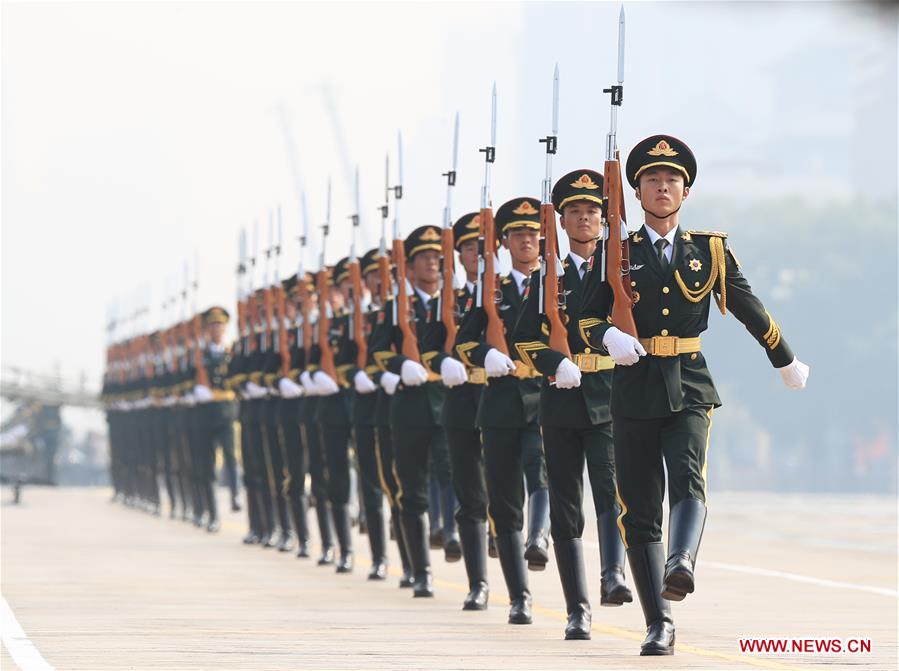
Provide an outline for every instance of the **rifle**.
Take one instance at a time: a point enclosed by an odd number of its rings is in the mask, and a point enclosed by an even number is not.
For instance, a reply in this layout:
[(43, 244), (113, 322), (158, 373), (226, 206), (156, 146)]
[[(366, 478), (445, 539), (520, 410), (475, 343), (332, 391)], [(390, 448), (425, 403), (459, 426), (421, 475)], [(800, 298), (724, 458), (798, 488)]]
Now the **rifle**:
[(538, 141), (545, 144), (546, 154), (546, 168), (542, 192), (542, 201), (540, 210), (541, 222), (541, 273), (544, 279), (540, 286), (539, 308), (545, 315), (549, 323), (549, 347), (571, 358), (571, 354), (567, 337), (567, 330), (561, 318), (559, 300), (559, 256), (558, 233), (552, 197), (552, 157), (557, 151), (559, 89), (559, 72), (556, 64), (553, 84), (552, 133)]
[(623, 98), (625, 14), (622, 6), (619, 17), (617, 83), (602, 91), (610, 94), (611, 106), (611, 122), (606, 144), (606, 158), (604, 166), (604, 228), (607, 254), (603, 255), (602, 273), (612, 290), (614, 298), (611, 318), (614, 325), (622, 331), (634, 337), (638, 337), (632, 310), (634, 303), (629, 280), (630, 263), (620, 164), (617, 143), (617, 113)]
[(406, 262), (404, 242), (399, 233), (398, 201), (402, 198), (402, 147), (401, 136), (398, 136), (398, 148), (399, 184), (394, 187), (395, 195), (393, 230), (393, 256), (395, 267), (395, 281), (394, 324), (398, 326), (403, 336), (401, 355), (420, 363), (421, 358), (413, 325), (409, 317), (409, 302), (406, 287), (407, 283), (406, 274)]
[(390, 262), (387, 249), (387, 219), (389, 215), (389, 199), (390, 193), (393, 189), (389, 184), (390, 180), (389, 171), (389, 154), (385, 158), (385, 203), (380, 207), (381, 219), (381, 234), (379, 244), (378, 271), (380, 282), (380, 300), (382, 309), (386, 309), (388, 295), (391, 290), (391, 283)]
[(351, 284), (351, 298), (350, 329), (357, 348), (357, 366), (360, 370), (365, 368), (368, 354), (365, 333), (365, 327), (362, 303), (363, 294), (361, 270), (361, 266), (357, 255), (356, 244), (357, 233), (360, 222), (359, 189), (358, 165), (355, 174), (355, 200), (356, 212), (351, 216), (352, 224), (352, 236), (348, 267)]
[(505, 338), (503, 324), (496, 305), (495, 296), (497, 291), (495, 265), (496, 253), (496, 237), (490, 190), (491, 168), (495, 160), (496, 124), (496, 86), (494, 82), (492, 93), (491, 114), (491, 134), (490, 145), (478, 150), (485, 154), (485, 177), (481, 192), (479, 250), (479, 288), (477, 294), (478, 306), (484, 309), (487, 320), (485, 336), (488, 344), (508, 356), (509, 352)]
[(276, 259), (272, 288), (274, 295), (275, 310), (277, 315), (275, 326), (277, 328), (276, 335), (276, 346), (280, 359), (279, 376), (284, 377), (289, 374), (291, 360), (287, 340), (286, 296), (283, 287), (280, 282), (280, 259), (282, 243), (282, 224), (280, 203), (277, 207), (277, 226), (278, 232), (277, 245), (275, 249)]
[(266, 263), (262, 289), (263, 307), (263, 351), (268, 352), (273, 345), (273, 334), (274, 312), (273, 298), (269, 280), (269, 274), (271, 266), (271, 259), (274, 248), (273, 213), (270, 210), (269, 217), (269, 224), (268, 247), (265, 251)]
[(239, 235), (239, 262), (237, 268), (237, 327), (238, 337), (242, 354), (246, 354), (247, 350), (246, 343), (244, 342), (247, 319), (247, 307), (246, 298), (244, 291), (245, 277), (247, 273), (247, 248), (246, 229), (242, 228)]
[(325, 248), (330, 225), (331, 193), (331, 183), (329, 178), (327, 200), (326, 219), (323, 227), (323, 239), (320, 260), (320, 267), (316, 280), (316, 286), (319, 298), (318, 335), (320, 354), (320, 368), (336, 382), (337, 376), (333, 352), (330, 347), (329, 336), (330, 326), (329, 273), (325, 263)]
[(456, 182), (459, 130), (459, 116), (458, 111), (455, 118), (452, 158), (452, 166), (450, 170), (442, 175), (447, 178), (447, 192), (446, 205), (444, 209), (444, 225), (442, 233), (442, 282), (439, 311), (441, 316), (441, 320), (446, 330), (446, 338), (444, 344), (444, 351), (448, 354), (452, 353), (457, 331), (455, 319), (454, 272), (455, 259), (454, 248), (454, 239), (451, 215), (451, 204), (452, 190)]
[[(186, 347), (189, 347), (189, 338), (193, 339), (193, 362), (195, 370), (195, 381), (197, 385), (209, 387), (209, 381), (204, 362), (204, 354), (203, 349), (205, 344), (202, 332), (202, 316), (196, 311), (198, 283), (198, 261), (195, 254), (194, 281), (189, 285), (192, 290), (192, 307), (193, 317), (186, 322), (185, 339)], [(187, 264), (185, 270), (187, 274)]]
[(301, 325), (301, 332), (298, 338), (298, 345), (302, 343), (303, 352), (308, 361), (311, 352), (313, 337), (313, 333), (310, 326), (311, 302), (311, 295), (308, 288), (305, 266), (305, 253), (308, 236), (308, 213), (306, 203), (305, 192), (301, 193), (301, 204), (303, 219), (303, 226), (300, 238), (300, 254), (297, 277), (297, 288), (300, 301)]

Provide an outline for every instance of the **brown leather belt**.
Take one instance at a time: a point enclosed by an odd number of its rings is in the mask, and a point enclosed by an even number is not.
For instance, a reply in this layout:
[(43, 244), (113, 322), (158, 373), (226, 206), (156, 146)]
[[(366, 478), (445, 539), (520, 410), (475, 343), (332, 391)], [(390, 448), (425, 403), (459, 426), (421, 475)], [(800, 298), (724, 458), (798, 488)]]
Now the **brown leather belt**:
[(654, 336), (650, 338), (640, 338), (639, 341), (649, 355), (661, 357), (670, 357), (677, 356), (681, 354), (699, 352), (701, 347), (701, 339), (698, 337), (686, 338), (682, 338), (674, 336)]

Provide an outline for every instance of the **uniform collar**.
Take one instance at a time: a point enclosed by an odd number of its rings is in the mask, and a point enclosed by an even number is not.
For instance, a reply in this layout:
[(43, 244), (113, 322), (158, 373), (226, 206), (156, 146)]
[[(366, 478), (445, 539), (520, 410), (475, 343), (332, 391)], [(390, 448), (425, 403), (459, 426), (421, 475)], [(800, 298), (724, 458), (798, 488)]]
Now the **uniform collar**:
[(522, 273), (514, 268), (510, 268), (510, 275), (513, 279), (519, 294), (523, 293), (524, 287), (524, 282), (529, 279), (530, 275), (526, 275)]
[[(648, 226), (644, 226), (644, 228), (651, 244), (654, 246), (657, 241), (662, 237), (655, 230)], [(679, 230), (679, 226), (677, 226), (669, 232), (664, 237), (672, 248), (675, 244), (675, 240)]]

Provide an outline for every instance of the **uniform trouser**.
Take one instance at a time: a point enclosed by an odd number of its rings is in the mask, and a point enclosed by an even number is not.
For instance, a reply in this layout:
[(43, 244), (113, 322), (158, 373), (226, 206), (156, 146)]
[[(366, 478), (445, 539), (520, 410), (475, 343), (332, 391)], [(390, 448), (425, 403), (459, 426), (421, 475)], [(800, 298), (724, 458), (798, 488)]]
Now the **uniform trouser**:
[(615, 465), (611, 421), (586, 428), (567, 428), (552, 426), (543, 426), (542, 431), (549, 487), (551, 532), (554, 541), (559, 542), (582, 536), (585, 520), (583, 510), (583, 475), (585, 459), (593, 495), (595, 512), (598, 516), (611, 510), (617, 510), (615, 494)]
[(305, 441), (307, 448), (309, 469), (311, 481), (311, 490), (317, 502), (327, 503), (328, 499), (328, 475), (322, 436), (318, 425), (314, 423), (303, 424)]
[[(452, 484), (452, 477), (451, 460), (446, 439), (445, 438), (434, 442), (430, 454), (429, 468), (430, 476), (435, 482), (442, 486)], [(441, 427), (440, 431), (442, 435), (444, 431)]]
[(285, 418), (280, 425), (284, 442), (286, 461), (286, 466), (289, 476), (286, 487), (286, 493), (289, 500), (294, 501), (304, 501), (306, 493), (306, 477), (309, 470), (308, 456), (303, 444), (303, 437), (298, 417), (293, 418)]
[(213, 473), (215, 460), (215, 450), (221, 447), (227, 483), (231, 493), (232, 498), (236, 498), (239, 490), (236, 459), (235, 454), (234, 429), (233, 422), (228, 418), (217, 417), (209, 422), (209, 437), (212, 443)]
[(530, 460), (530, 468), (537, 473), (528, 480), (540, 481), (541, 462), (534, 458), (535, 451), (539, 453), (541, 442), (539, 428), (536, 422), (522, 428), (482, 428), (486, 468), (486, 478), (489, 503), (489, 513), (494, 535), (508, 534), (521, 531), (523, 527), (523, 518), (525, 477), (525, 461)]
[(177, 495), (175, 467), (172, 451), (172, 413), (170, 409), (165, 409), (159, 413), (159, 445), (163, 475), (170, 506), (173, 512), (177, 506)]
[(390, 425), (383, 424), (376, 426), (377, 451), (376, 455), (378, 460), (382, 490), (387, 498), (390, 508), (394, 509), (399, 507), (400, 484), (395, 465), (394, 449), (392, 431)]
[(264, 533), (262, 528), (253, 528), (254, 520), (252, 510), (257, 510), (261, 516), (261, 495), (256, 475), (257, 470), (256, 459), (256, 453), (252, 445), (251, 426), (243, 408), (241, 414), (240, 448), (244, 483), (247, 500), (247, 509), (248, 519), (252, 532), (258, 535)]
[(275, 525), (273, 491), (273, 485), (270, 473), (270, 464), (266, 454), (265, 435), (264, 426), (258, 417), (252, 417), (246, 423), (249, 452), (253, 455), (247, 459), (252, 463), (252, 471), (247, 473), (248, 483), (252, 482), (260, 508), (260, 520), (263, 535), (273, 534)]
[(283, 533), (288, 533), (292, 527), (288, 511), (288, 505), (285, 487), (285, 481), (286, 477), (285, 468), (287, 461), (280, 424), (280, 400), (269, 398), (263, 410), (264, 422), (263, 426), (266, 466), (271, 494), (276, 506), (278, 521)]
[(454, 517), (459, 524), (484, 522), (487, 518), (487, 486), (485, 480), (485, 461), (480, 432), (476, 429), (445, 428), (446, 438), (451, 463), (452, 483), (459, 504)]
[(321, 426), (321, 434), (325, 457), (328, 476), (327, 483), (328, 499), (333, 506), (343, 506), (348, 504), (350, 499), (350, 465), (349, 444), (352, 427), (348, 424), (327, 424)]
[(665, 470), (667, 466), (670, 508), (688, 497), (706, 502), (706, 473), (712, 409), (708, 407), (691, 407), (664, 418), (638, 420), (617, 416), (613, 418), (615, 437), (614, 444), (619, 502), (621, 506), (619, 525), (625, 546), (656, 542), (662, 539), (663, 502), (665, 491)]
[(358, 463), (363, 505), (366, 513), (366, 519), (372, 514), (381, 514), (383, 503), (383, 495), (377, 451), (376, 431), (373, 425), (354, 424), (355, 448)]
[(430, 454), (447, 450), (444, 430), (439, 426), (395, 426), (392, 430), (396, 471), (400, 485), (399, 502), (404, 515), (415, 516), (428, 512), (429, 500)]

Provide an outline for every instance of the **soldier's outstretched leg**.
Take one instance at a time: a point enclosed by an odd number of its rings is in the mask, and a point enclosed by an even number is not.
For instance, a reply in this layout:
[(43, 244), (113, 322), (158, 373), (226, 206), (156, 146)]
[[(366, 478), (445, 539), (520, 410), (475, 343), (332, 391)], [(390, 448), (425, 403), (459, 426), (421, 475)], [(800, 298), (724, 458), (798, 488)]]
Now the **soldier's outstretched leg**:
[(444, 539), (443, 535), (442, 496), (440, 484), (435, 477), (429, 477), (429, 496), (428, 517), (430, 533), (429, 534), (429, 544), (431, 549), (439, 549), (443, 548)]
[(522, 462), (528, 495), (528, 533), (525, 554), (529, 570), (536, 571), (544, 571), (549, 559), (549, 534), (550, 518), (548, 481), (542, 441), (539, 430), (534, 424), (530, 424), (526, 430), (521, 432), (521, 446)]
[[(376, 427), (376, 453), (382, 489), (389, 502), (390, 510), (390, 521), (394, 538), (400, 555), (403, 573), (399, 583), (399, 588), (412, 588), (414, 581), (411, 565), (404, 535), (399, 504), (400, 486), (395, 467), (393, 439), (390, 426), (386, 423), (379, 423)], [(376, 415), (385, 418), (387, 414), (387, 398), (382, 389), (379, 393)]]
[(665, 558), (664, 547), (660, 541), (629, 546), (626, 550), (634, 582), (642, 608), (647, 628), (647, 635), (641, 646), (641, 656), (672, 655), (675, 643), (675, 629), (670, 608), (670, 602), (661, 596)]
[(434, 597), (433, 580), (430, 565), (428, 531), (428, 517), (426, 512), (416, 513), (409, 511), (403, 510), (401, 515), (403, 529), (403, 533), (413, 570), (413, 593), (415, 597)]
[(597, 522), (601, 562), (601, 606), (619, 606), (633, 601), (632, 593), (625, 583), (624, 568), (625, 551), (617, 524), (618, 509), (617, 505), (614, 510), (605, 512), (598, 517)]
[(359, 468), (359, 477), (361, 488), (361, 496), (364, 510), (371, 555), (372, 566), (368, 576), (368, 580), (385, 580), (387, 573), (387, 564), (386, 545), (387, 539), (383, 503), (384, 494), (381, 488), (381, 480), (378, 467), (375, 427), (369, 424), (361, 424), (357, 423), (354, 428), (356, 452)]
[(303, 424), (311, 481), (311, 489), (315, 502), (315, 508), (320, 537), (321, 551), (318, 561), (319, 566), (334, 564), (334, 553), (330, 506), (328, 499), (328, 487), (324, 453), (320, 431), (315, 419), (319, 398), (311, 397), (305, 399), (303, 409)]
[(327, 485), (328, 497), (339, 547), (339, 557), (336, 564), (336, 572), (341, 573), (350, 573), (353, 567), (353, 552), (351, 532), (351, 520), (349, 503), (351, 486), (350, 481), (349, 442), (350, 432), (350, 424), (329, 424), (321, 427), (322, 442), (324, 447), (328, 477)]
[(693, 573), (706, 518), (706, 507), (704, 502), (691, 498), (686, 498), (672, 506), (669, 518), (668, 553), (664, 577), (664, 587), (661, 594), (663, 598), (673, 601), (682, 601), (687, 594), (694, 592), (694, 577)]
[(524, 557), (523, 536), (520, 531), (498, 533), (496, 537), (496, 543), (503, 574), (507, 587), (510, 599), (510, 610), (508, 620), (509, 624), (532, 624), (532, 598), (528, 588), (527, 573)]
[(457, 509), (457, 498), (451, 482), (441, 483), (441, 509), (442, 517), (444, 558), (448, 562), (458, 562), (462, 557), (462, 552), (459, 534), (457, 528), (455, 517)]
[(461, 540), (462, 551), (469, 583), (469, 592), (463, 603), (463, 610), (485, 610), (488, 604), (489, 592), (487, 577), (487, 531), (485, 522), (461, 520), (458, 524)]
[(569, 538), (560, 540), (554, 540), (553, 546), (565, 600), (568, 620), (565, 630), (565, 640), (589, 640), (591, 636), (591, 626), (592, 618), (587, 586), (582, 540), (581, 538)]
[(250, 400), (242, 400), (240, 406), (240, 419), (241, 423), (240, 438), (240, 449), (243, 468), (248, 518), (248, 532), (242, 539), (244, 544), (256, 544), (260, 542), (263, 534), (261, 515), (261, 507), (256, 476), (257, 467), (255, 462), (256, 451), (252, 441), (252, 430), (248, 416)]
[(282, 399), (282, 429), (289, 477), (287, 485), (287, 495), (293, 524), (297, 537), (297, 558), (309, 558), (309, 533), (307, 515), (306, 476), (308, 469), (308, 461), (301, 424), (301, 399)]

